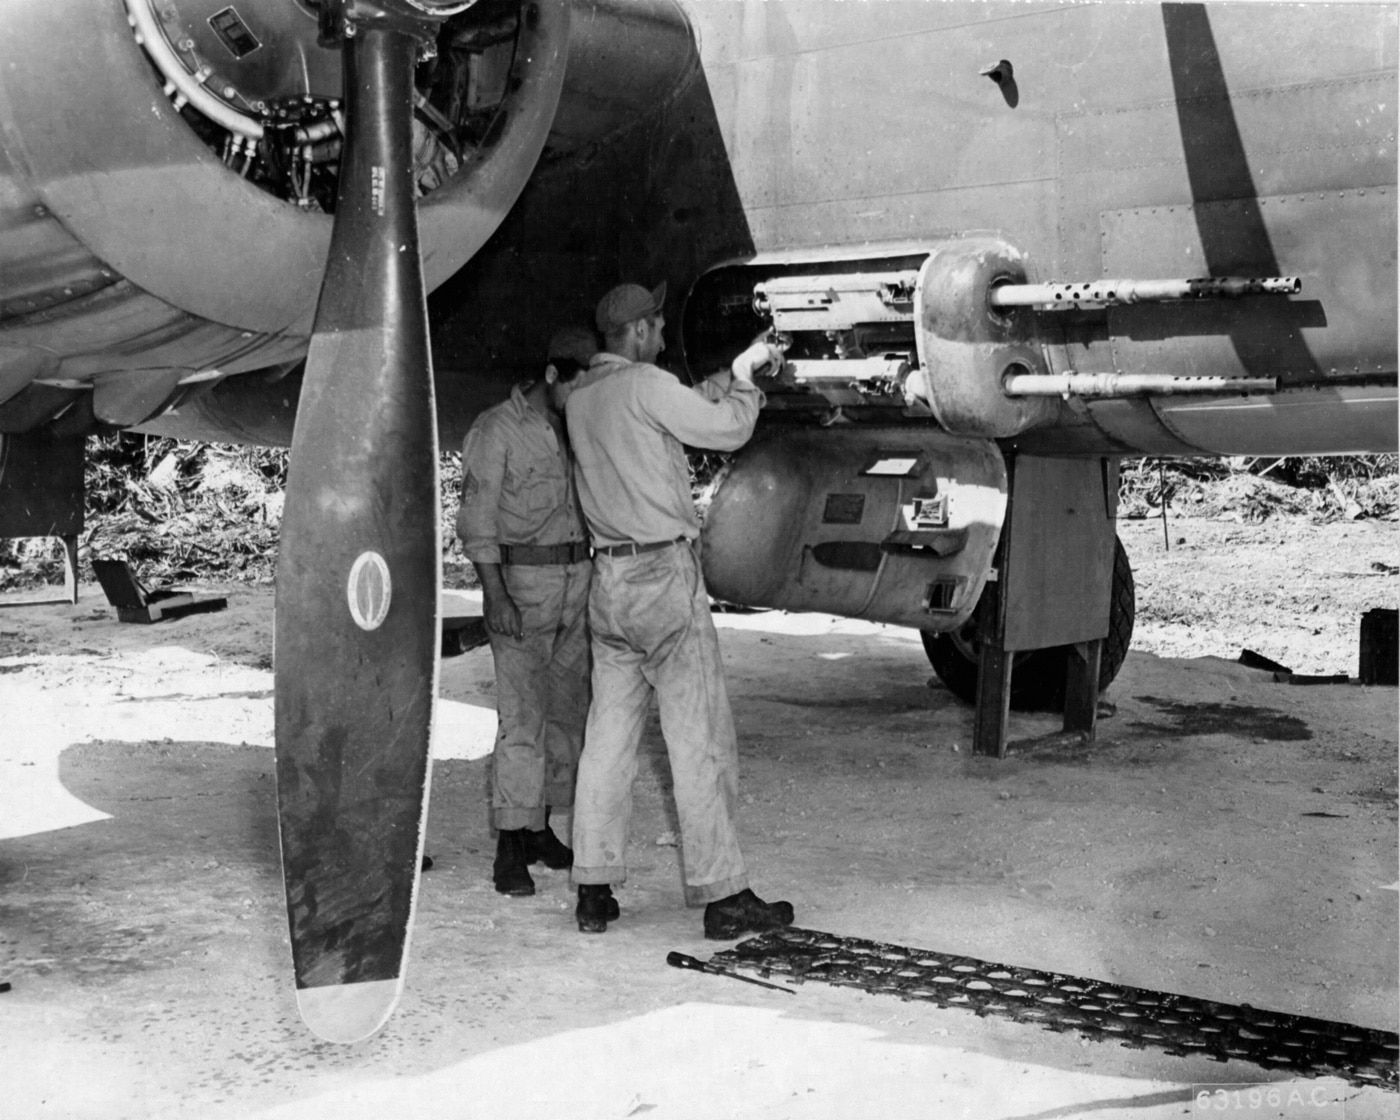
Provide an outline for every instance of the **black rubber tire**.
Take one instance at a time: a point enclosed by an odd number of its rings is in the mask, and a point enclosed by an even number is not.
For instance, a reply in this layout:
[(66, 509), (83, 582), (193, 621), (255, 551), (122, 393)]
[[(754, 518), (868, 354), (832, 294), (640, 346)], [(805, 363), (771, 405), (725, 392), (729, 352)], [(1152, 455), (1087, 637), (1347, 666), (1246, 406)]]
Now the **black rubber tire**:
[[(1021, 711), (1062, 711), (1064, 706), (1066, 665), (1070, 647), (1060, 646), (1018, 654), (1013, 667), (1010, 706)], [(1106, 636), (1100, 662), (1099, 689), (1101, 694), (1115, 678), (1128, 652), (1135, 620), (1135, 587), (1129, 559), (1120, 540), (1115, 539), (1115, 550), (1109, 632)], [(958, 634), (920, 632), (926, 653), (939, 680), (960, 699), (970, 704), (976, 700), (978, 669), (975, 621), (970, 621)]]

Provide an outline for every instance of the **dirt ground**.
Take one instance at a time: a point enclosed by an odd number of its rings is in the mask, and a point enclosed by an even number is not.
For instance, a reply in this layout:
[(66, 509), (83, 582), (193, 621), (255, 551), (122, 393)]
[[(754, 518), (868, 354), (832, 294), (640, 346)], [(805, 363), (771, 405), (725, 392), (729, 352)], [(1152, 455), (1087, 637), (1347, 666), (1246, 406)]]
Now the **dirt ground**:
[[(394, 1019), (366, 1044), (320, 1044), (296, 1018), (280, 883), (271, 756), (271, 588), (244, 584), (201, 589), (230, 595), (228, 610), (148, 627), (119, 625), (94, 585), (78, 605), (0, 609), (0, 981), (0, 1116), (29, 1117), (741, 1117), (745, 1118), (1193, 1116), (1195, 1085), (1298, 1087), (1297, 1102), (1250, 1116), (1400, 1117), (1396, 1094), (1122, 1047), (949, 1009), (808, 983), (791, 996), (665, 966), (672, 948), (704, 958), (726, 945), (702, 940), (699, 913), (681, 907), (665, 748), (653, 718), (637, 788), (622, 919), (600, 938), (576, 933), (566, 875), (539, 870), (536, 897), (507, 900), (491, 889), (484, 767), (494, 728), (491, 657), (484, 648), (445, 662), (427, 849), (436, 863), (423, 877), (407, 988)], [(824, 616), (717, 615), (742, 749), (741, 833), (757, 893), (791, 900), (804, 927), (1385, 1029), (1397, 1027), (1397, 695), (1393, 687), (1287, 685), (1234, 662), (1245, 646), (1305, 673), (1356, 673), (1359, 614), (1400, 599), (1396, 523), (1272, 520), (1261, 525), (1171, 518), (1166, 552), (1160, 521), (1121, 523), (1139, 589), (1136, 639), (1091, 752), (998, 762), (970, 755), (972, 712), (933, 681), (915, 633)], [(1054, 730), (1051, 717), (1014, 716), (1013, 738)]]

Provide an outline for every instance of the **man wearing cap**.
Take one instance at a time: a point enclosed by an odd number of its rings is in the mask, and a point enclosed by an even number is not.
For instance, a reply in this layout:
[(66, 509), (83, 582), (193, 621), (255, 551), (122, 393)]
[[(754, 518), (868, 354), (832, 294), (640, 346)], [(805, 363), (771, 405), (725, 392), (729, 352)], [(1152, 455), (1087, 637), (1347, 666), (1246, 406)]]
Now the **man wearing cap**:
[(627, 878), (624, 860), (639, 742), (653, 691), (670, 760), (681, 835), (681, 869), (686, 905), (705, 908), (705, 936), (718, 939), (792, 924), (793, 908), (786, 902), (767, 904), (751, 891), (734, 824), (737, 795), (737, 744), (714, 627), (695, 545), (699, 533), (683, 445), (733, 452), (750, 439), (764, 396), (751, 380), (755, 371), (781, 362), (781, 351), (757, 342), (735, 359), (729, 372), (693, 391), (653, 363), (663, 348), (665, 284), (653, 290), (626, 283), (608, 292), (597, 306), (596, 323), (607, 349), (594, 357), (567, 400), (566, 417), (575, 453), (579, 495), (596, 554), (588, 614), (593, 646), (593, 695), (576, 789), (572, 881), (579, 887), (576, 916), (581, 932), (603, 932), (617, 911), (611, 888)]
[(495, 664), (498, 731), (490, 767), (491, 824), (499, 833), (493, 876), (496, 891), (509, 895), (534, 895), (535, 887), (527, 866), (538, 861), (555, 870), (570, 867), (573, 852), (559, 838), (568, 838), (577, 764), (590, 697), (590, 656), (585, 614), (591, 567), (562, 418), (564, 400), (597, 348), (591, 331), (580, 328), (559, 331), (550, 342), (544, 378), (514, 387), (508, 400), (480, 414), (466, 436), (462, 451), (463, 485), (457, 527), (467, 558), (474, 563), (483, 591), (485, 621)]

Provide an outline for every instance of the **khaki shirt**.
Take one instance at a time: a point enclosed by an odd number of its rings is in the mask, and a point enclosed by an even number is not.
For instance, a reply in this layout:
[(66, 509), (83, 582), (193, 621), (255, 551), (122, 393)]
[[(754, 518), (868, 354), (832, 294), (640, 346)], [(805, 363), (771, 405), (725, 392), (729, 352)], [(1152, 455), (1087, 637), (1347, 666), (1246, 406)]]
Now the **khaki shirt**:
[(586, 540), (567, 447), (557, 437), (553, 425), (526, 401), (518, 385), (508, 400), (480, 414), (468, 432), (462, 448), (462, 498), (456, 524), (466, 557), (475, 563), (500, 564), (500, 544), (556, 545)]
[(606, 352), (595, 355), (588, 370), (581, 374), (566, 403), (566, 416), (575, 458), (579, 497), (595, 546), (655, 542), (696, 537), (699, 532), (683, 445), (722, 451), (735, 451), (750, 438), (765, 397), (753, 384), (735, 378), (727, 392), (707, 380), (697, 390), (686, 387), (675, 376), (649, 363), (635, 363)]

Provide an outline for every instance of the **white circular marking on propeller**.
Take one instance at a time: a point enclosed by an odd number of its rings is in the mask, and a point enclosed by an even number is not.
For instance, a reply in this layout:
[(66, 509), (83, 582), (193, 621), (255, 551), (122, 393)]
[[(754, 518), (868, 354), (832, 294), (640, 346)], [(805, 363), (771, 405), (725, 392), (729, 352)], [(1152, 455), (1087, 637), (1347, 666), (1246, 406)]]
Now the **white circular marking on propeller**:
[(379, 627), (387, 616), (392, 596), (392, 582), (388, 564), (378, 552), (366, 551), (357, 558), (351, 568), (347, 586), (347, 598), (350, 612), (356, 624), (363, 630), (371, 631)]

